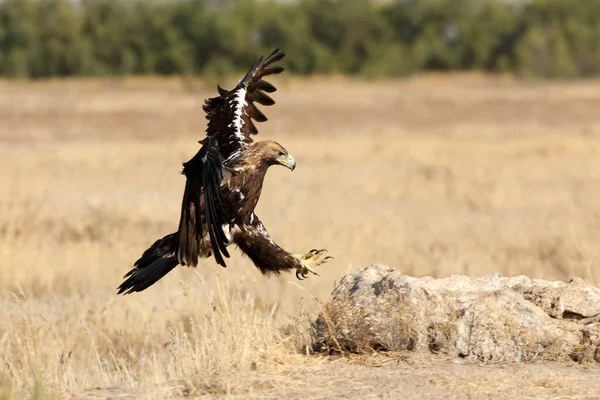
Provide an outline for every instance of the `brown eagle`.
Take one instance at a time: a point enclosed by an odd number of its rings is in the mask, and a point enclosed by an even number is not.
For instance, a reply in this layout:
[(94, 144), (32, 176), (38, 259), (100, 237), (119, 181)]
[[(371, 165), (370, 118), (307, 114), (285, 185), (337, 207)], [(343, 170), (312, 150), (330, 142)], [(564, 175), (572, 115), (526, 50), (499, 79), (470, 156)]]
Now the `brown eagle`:
[(208, 123), (206, 138), (201, 141), (202, 146), (195, 156), (182, 166), (186, 181), (178, 231), (156, 241), (134, 264), (134, 268), (125, 275), (126, 280), (119, 286), (118, 293), (138, 292), (146, 289), (180, 264), (195, 267), (199, 258), (207, 258), (212, 255), (219, 265), (226, 267), (224, 257), (229, 257), (227, 247), (233, 243), (245, 253), (264, 274), (295, 270), (298, 279), (306, 278), (309, 273), (316, 274), (313, 268), (330, 259), (325, 249), (314, 249), (303, 255), (294, 255), (279, 247), (270, 236), (254, 210), (259, 200), (266, 172), (270, 166), (278, 164), (294, 170), (296, 163), (293, 157), (277, 142), (269, 140), (253, 142), (252, 135), (259, 133), (254, 123), (268, 120), (257, 107), (256, 103), (269, 106), (275, 103), (267, 94), (277, 91), (274, 86), (262, 79), (267, 76), (282, 73), (283, 67), (272, 65), (282, 59), (284, 54), (275, 49), (265, 60), (261, 57), (232, 91), (228, 91), (218, 86), (219, 96), (206, 100), (203, 107)]

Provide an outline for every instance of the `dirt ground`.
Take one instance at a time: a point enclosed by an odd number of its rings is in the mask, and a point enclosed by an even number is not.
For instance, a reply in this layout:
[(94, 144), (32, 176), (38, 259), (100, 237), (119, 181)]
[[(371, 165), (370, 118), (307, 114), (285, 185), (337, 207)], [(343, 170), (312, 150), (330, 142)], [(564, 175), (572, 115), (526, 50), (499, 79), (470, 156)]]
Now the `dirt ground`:
[(258, 139), (273, 138), (285, 146), (298, 162), (295, 172), (274, 168), (269, 172), (257, 212), (278, 244), (295, 253), (326, 246), (336, 259), (322, 267), (320, 276), (299, 283), (291, 274), (267, 280), (236, 250), (226, 271), (206, 261), (195, 270), (178, 268), (146, 292), (125, 297), (114, 295), (123, 275), (154, 240), (176, 229), (184, 181), (180, 164), (194, 154), (206, 126), (200, 107), (204, 98), (214, 94), (215, 83), (152, 79), (27, 82), (0, 82), (0, 387), (0, 398), (167, 398), (184, 396), (206, 398), (447, 398), (451, 399), (518, 398), (600, 398), (600, 369), (594, 365), (464, 365), (452, 360), (401, 355), (330, 358), (304, 355), (310, 344), (310, 325), (342, 275), (372, 263), (386, 263), (409, 275), (442, 277), (457, 273), (475, 276), (490, 272), (565, 280), (578, 276), (598, 284), (598, 240), (600, 233), (600, 82), (530, 83), (473, 75), (419, 77), (404, 81), (362, 82), (341, 78), (279, 79), (273, 107), (262, 107), (270, 121), (260, 125)]
[(425, 359), (404, 355), (371, 356), (365, 359), (352, 359), (342, 358), (326, 359), (318, 358), (295, 365), (286, 365), (270, 370), (252, 372), (240, 375), (250, 389), (221, 393), (204, 394), (200, 391), (194, 391), (189, 383), (182, 381), (158, 388), (149, 388), (141, 392), (118, 388), (97, 389), (77, 394), (74, 398), (92, 399), (112, 397), (117, 398), (160, 398), (165, 395), (209, 398), (246, 399), (346, 399), (405, 399), (409, 400), (426, 399), (474, 400), (481, 399), (599, 399), (600, 385), (597, 367), (573, 365), (567, 366), (534, 364), (518, 365), (467, 365), (458, 360)]

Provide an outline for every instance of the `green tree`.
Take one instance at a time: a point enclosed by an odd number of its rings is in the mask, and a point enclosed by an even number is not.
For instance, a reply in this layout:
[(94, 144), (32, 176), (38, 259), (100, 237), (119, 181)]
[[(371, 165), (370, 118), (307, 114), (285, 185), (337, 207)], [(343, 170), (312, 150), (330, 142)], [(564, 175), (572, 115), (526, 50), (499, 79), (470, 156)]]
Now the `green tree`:
[(0, 49), (2, 56), (0, 60), (0, 69), (4, 75), (14, 77), (30, 77), (32, 73), (32, 61), (39, 46), (37, 33), (35, 16), (37, 11), (38, 3), (34, 0), (6, 0), (0, 3), (0, 22), (3, 32), (2, 42), (0, 44)]

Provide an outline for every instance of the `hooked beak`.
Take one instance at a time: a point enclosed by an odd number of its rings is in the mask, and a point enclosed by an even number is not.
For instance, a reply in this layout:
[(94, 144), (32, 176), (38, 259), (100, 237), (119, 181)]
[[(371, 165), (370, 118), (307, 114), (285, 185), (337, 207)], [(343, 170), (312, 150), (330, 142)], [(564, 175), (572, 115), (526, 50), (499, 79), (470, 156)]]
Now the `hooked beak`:
[(295, 160), (291, 155), (287, 154), (286, 155), (280, 156), (277, 160), (281, 165), (285, 166), (291, 170), (292, 172), (295, 168), (296, 164)]

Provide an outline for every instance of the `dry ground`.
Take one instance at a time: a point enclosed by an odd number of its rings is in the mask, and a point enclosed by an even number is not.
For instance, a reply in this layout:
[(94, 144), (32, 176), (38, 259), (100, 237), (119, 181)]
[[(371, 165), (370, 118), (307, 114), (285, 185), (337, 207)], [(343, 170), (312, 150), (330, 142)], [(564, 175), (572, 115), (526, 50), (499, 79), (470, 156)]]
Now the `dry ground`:
[(153, 240), (176, 229), (184, 181), (179, 164), (193, 155), (204, 130), (201, 99), (212, 94), (214, 85), (171, 80), (0, 82), (0, 383), (0, 398), (20, 398), (42, 390), (53, 398), (166, 398), (176, 396), (247, 398), (481, 398), (600, 398), (600, 369), (594, 366), (480, 366), (397, 355), (334, 359), (303, 355), (310, 344), (309, 325), (341, 275), (370, 263), (387, 263), (407, 274), (445, 276), (459, 272), (473, 276), (490, 272), (567, 280), (575, 275), (599, 283), (597, 252), (600, 248), (600, 82), (526, 84), (477, 76), (433, 76), (398, 82), (365, 83), (341, 79), (279, 80), (276, 106), (263, 109), (271, 121), (260, 126), (260, 137), (277, 139), (297, 158), (298, 168), (292, 173), (279, 167), (270, 170), (257, 212), (279, 244), (295, 253), (325, 246), (337, 258), (322, 268), (322, 276), (299, 283), (290, 275), (266, 280), (236, 251), (226, 271), (206, 262), (195, 270), (177, 269), (144, 293), (118, 298), (114, 290), (132, 263)]

